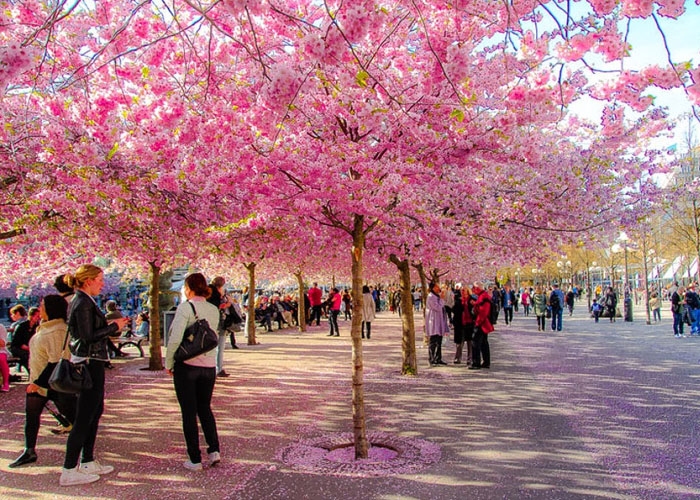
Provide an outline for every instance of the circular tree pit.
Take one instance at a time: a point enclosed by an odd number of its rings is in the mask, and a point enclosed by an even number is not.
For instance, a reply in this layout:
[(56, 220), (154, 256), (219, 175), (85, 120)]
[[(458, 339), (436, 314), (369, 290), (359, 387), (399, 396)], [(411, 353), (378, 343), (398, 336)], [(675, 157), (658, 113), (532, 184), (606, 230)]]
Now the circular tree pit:
[(371, 432), (366, 435), (371, 446), (366, 459), (355, 459), (354, 438), (352, 433), (345, 433), (308, 439), (294, 443), (282, 449), (278, 454), (277, 459), (295, 470), (327, 474), (358, 476), (380, 476), (413, 473), (436, 463), (441, 459), (440, 446), (421, 439), (403, 437), (381, 432)]

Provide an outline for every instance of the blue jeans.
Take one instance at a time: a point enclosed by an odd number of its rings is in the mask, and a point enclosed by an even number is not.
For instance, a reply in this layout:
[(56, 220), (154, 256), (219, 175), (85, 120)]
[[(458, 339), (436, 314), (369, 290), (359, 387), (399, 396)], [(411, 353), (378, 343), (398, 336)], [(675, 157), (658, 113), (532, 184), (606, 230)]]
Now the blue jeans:
[(339, 335), (338, 316), (340, 312), (339, 310), (330, 310), (328, 319), (330, 328), (330, 332), (329, 335), (333, 335), (337, 336)]
[(673, 312), (673, 320), (674, 318), (673, 326), (673, 330), (675, 335), (683, 335), (684, 331), (683, 312)]
[(218, 339), (219, 337), (217, 356), (217, 362), (216, 369), (217, 373), (223, 371), (223, 366), (225, 346), (226, 338), (225, 331), (220, 331)]
[(563, 308), (559, 308), (557, 309), (552, 309), (552, 318), (551, 327), (552, 331), (556, 330), (558, 331), (562, 331)]
[(691, 321), (691, 334), (700, 334), (700, 308), (696, 309), (689, 309), (689, 313)]

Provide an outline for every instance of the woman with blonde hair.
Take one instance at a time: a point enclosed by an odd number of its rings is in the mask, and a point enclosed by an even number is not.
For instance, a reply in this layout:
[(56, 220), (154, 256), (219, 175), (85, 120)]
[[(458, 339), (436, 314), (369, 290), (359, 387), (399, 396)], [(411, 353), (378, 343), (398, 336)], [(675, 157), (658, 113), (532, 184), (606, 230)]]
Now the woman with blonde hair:
[(92, 264), (87, 264), (79, 267), (73, 275), (66, 274), (63, 281), (75, 290), (75, 295), (70, 305), (68, 316), (68, 330), (70, 334), (70, 345), (71, 359), (72, 363), (85, 363), (92, 380), (92, 388), (84, 390), (79, 393), (75, 420), (67, 441), (63, 470), (60, 479), (60, 486), (66, 486), (90, 483), (99, 479), (101, 474), (108, 474), (115, 469), (111, 466), (103, 465), (95, 460), (94, 453), (99, 421), (104, 409), (105, 364), (109, 362), (107, 343), (110, 336), (118, 336), (121, 329), (126, 326), (129, 318), (121, 318), (108, 321), (92, 297), (99, 295), (104, 285), (104, 275), (102, 269)]
[(535, 292), (532, 298), (532, 303), (533, 311), (537, 319), (538, 331), (545, 331), (545, 322), (547, 307), (547, 298), (540, 284), (535, 287)]

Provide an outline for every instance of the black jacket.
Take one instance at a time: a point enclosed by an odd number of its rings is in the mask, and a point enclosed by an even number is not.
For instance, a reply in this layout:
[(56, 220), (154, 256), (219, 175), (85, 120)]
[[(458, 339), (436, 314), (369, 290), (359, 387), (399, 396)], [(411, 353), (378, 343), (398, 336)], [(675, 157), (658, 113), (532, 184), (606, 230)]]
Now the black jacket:
[(77, 356), (108, 361), (109, 359), (107, 345), (108, 336), (119, 336), (119, 327), (116, 323), (108, 324), (104, 315), (92, 299), (79, 289), (70, 305), (68, 320), (68, 327), (71, 337), (70, 347), (71, 353)]
[(24, 345), (28, 345), (31, 336), (29, 320), (25, 319), (16, 325), (12, 334), (12, 338), (9, 347), (9, 349), (13, 356), (20, 358), (28, 357), (30, 351), (20, 348)]

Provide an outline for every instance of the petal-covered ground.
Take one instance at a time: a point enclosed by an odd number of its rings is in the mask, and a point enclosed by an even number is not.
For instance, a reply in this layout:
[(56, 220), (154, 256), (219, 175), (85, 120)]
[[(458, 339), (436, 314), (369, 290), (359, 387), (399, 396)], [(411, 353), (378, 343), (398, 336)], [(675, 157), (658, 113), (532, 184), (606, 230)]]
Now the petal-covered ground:
[[(700, 439), (696, 424), (700, 401), (698, 385), (700, 337), (673, 339), (667, 318), (660, 326), (620, 322), (594, 324), (580, 309), (564, 320), (564, 332), (537, 333), (535, 319), (517, 314), (510, 327), (499, 323), (491, 336), (492, 370), (469, 371), (464, 364), (430, 368), (420, 339), (418, 376), (401, 377), (400, 318), (386, 311), (374, 321), (372, 340), (364, 341), (365, 395), (368, 437), (375, 444), (367, 460), (353, 460), (349, 322), (341, 322), (341, 337), (327, 337), (325, 325), (302, 333), (289, 329), (258, 335), (261, 345), (226, 351), (226, 368), (232, 377), (217, 379), (213, 404), (221, 441), (222, 463), (195, 473), (181, 467), (185, 457), (180, 416), (170, 377), (164, 372), (143, 371), (148, 361), (136, 358), (115, 361), (115, 369), (107, 372), (107, 399), (97, 444), (98, 458), (117, 469), (91, 485), (61, 488), (58, 483), (66, 438), (49, 433), (56, 422), (45, 413), (37, 447), (38, 462), (15, 470), (6, 467), (22, 450), (25, 383), (14, 384), (10, 393), (0, 395), (0, 499), (69, 498), (119, 499), (448, 499), (696, 498), (700, 497), (700, 468), (696, 459)], [(443, 348), (443, 358), (450, 363), (455, 346), (447, 341)]]

